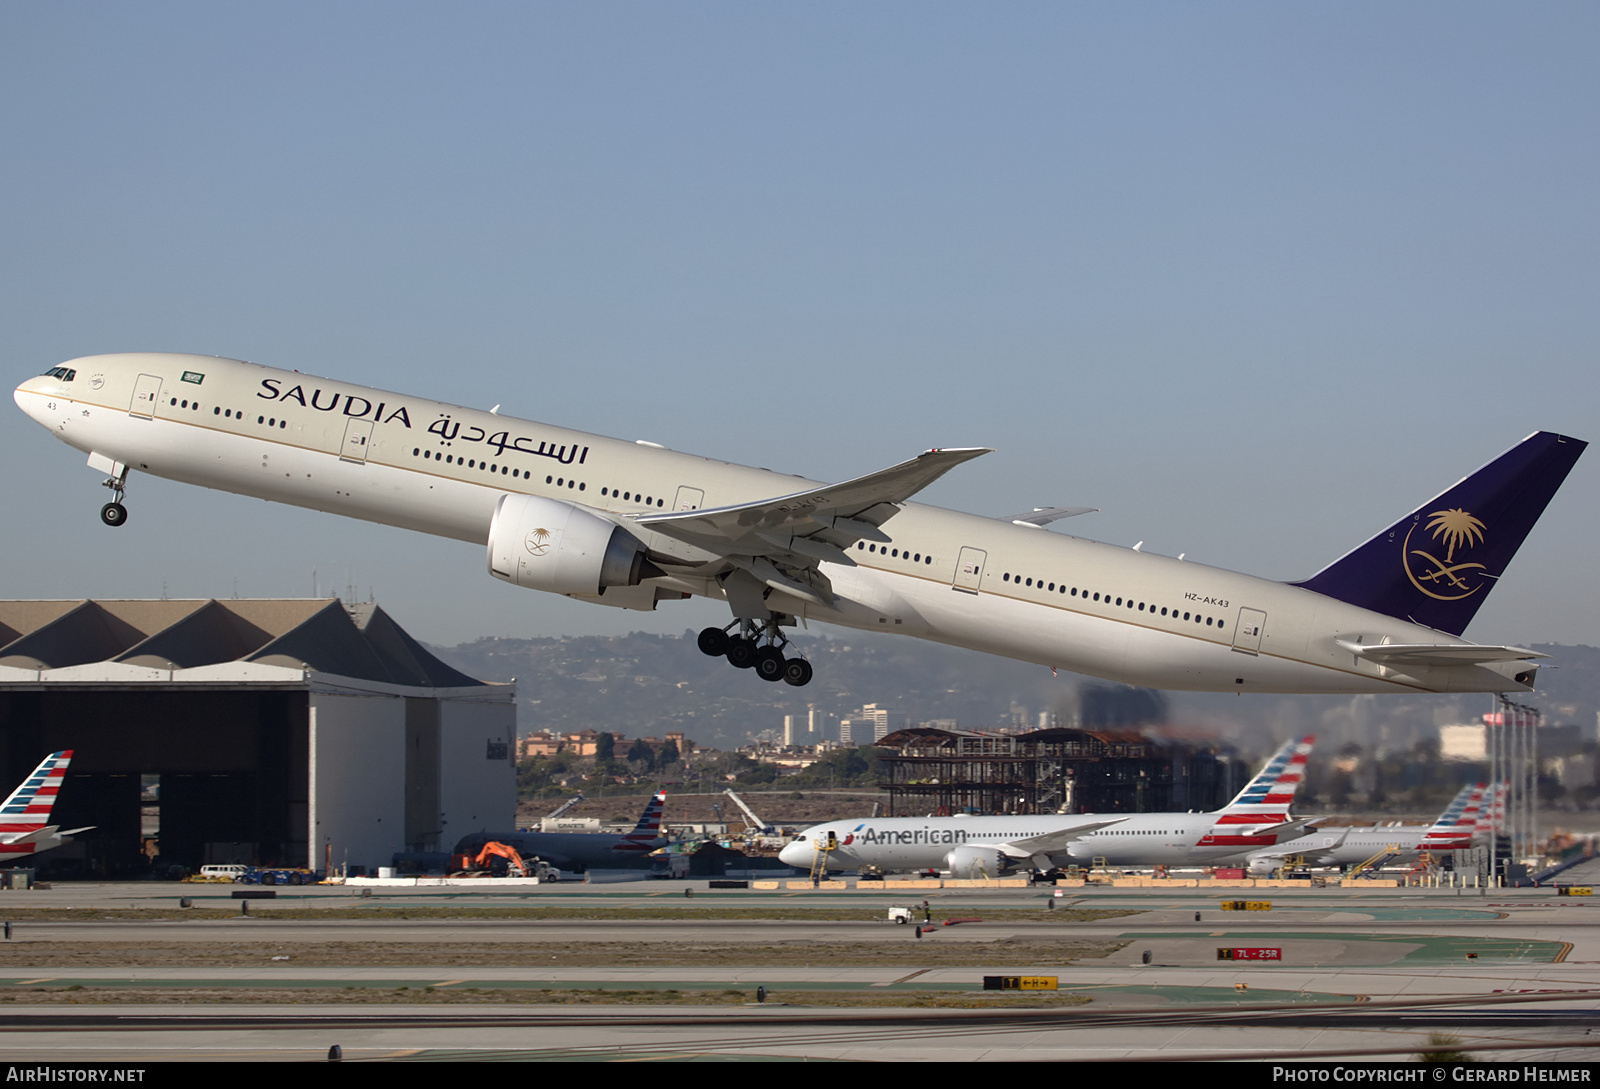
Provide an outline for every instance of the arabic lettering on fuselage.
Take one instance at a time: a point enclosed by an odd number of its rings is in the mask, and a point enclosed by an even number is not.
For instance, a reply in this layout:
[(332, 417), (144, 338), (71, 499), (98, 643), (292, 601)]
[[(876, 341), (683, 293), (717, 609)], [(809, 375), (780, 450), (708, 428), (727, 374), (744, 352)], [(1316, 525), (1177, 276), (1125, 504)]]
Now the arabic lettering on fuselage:
[[(507, 430), (491, 435), (479, 426), (455, 422), (449, 414), (441, 414), (427, 429), (448, 444), (456, 441), (480, 443), (493, 447), (501, 457), (507, 451), (549, 458), (564, 465), (585, 464), (590, 447), (533, 440), (529, 435), (512, 437)], [(384, 413), (388, 407), (385, 402), (374, 403), (361, 395), (313, 388), (309, 393), (299, 384), (285, 390), (280, 379), (261, 379), (263, 389), (255, 394), (258, 398), (294, 403), (320, 411), (333, 412), (343, 406), (343, 415), (355, 418), (370, 418), (379, 423), (400, 423), (409, 430), (413, 426), (407, 408), (402, 405)]]
[(502, 457), (507, 449), (520, 453), (550, 458), (564, 465), (585, 463), (589, 448), (541, 441), (534, 447), (532, 437), (523, 436), (511, 437), (507, 430), (489, 436), (483, 428), (468, 424), (464, 427), (443, 412), (426, 430), (446, 442), (480, 442), (495, 448)]

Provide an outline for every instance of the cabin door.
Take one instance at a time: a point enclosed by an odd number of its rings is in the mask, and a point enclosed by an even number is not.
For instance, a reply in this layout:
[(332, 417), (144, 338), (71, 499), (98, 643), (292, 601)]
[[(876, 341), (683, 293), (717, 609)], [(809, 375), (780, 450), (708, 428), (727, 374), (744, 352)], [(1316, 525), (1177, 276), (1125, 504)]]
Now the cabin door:
[(1235, 626), (1233, 650), (1254, 655), (1258, 654), (1264, 630), (1266, 615), (1263, 611), (1247, 608), (1241, 608)]
[(341, 460), (360, 464), (364, 464), (367, 460), (370, 440), (374, 421), (352, 418), (347, 421), (347, 426), (340, 455)]
[(952, 588), (959, 591), (975, 594), (979, 593), (986, 555), (984, 550), (964, 546), (959, 553)]
[(158, 400), (162, 383), (161, 377), (152, 375), (140, 374), (137, 379), (129, 411), (132, 416), (149, 419), (153, 417), (154, 410)]

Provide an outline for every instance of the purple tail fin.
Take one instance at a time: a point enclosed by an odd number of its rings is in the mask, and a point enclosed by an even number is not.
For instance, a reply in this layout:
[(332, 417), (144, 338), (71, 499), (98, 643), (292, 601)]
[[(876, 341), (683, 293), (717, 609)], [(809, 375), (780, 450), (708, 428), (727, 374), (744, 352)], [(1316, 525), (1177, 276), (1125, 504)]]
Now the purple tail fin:
[(1298, 586), (1370, 610), (1419, 623), (1459, 637), (1588, 443), (1549, 432), (1537, 432), (1515, 447)]

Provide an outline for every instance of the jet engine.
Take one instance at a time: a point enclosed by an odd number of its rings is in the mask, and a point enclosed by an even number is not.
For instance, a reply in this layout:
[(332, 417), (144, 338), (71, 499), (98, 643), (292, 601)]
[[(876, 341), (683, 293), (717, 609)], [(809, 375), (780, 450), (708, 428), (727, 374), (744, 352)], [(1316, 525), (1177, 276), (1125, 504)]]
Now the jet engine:
[(1260, 878), (1269, 877), (1277, 870), (1281, 868), (1285, 860), (1282, 856), (1254, 856), (1249, 859), (1247, 871), (1250, 876)]
[(964, 845), (951, 849), (944, 858), (944, 867), (954, 878), (995, 878), (1007, 868), (1011, 860), (997, 849)]
[(491, 525), (488, 541), (488, 565), (491, 575), (524, 587), (562, 594), (596, 595), (613, 586), (637, 586), (642, 579), (663, 573), (646, 559), (644, 546), (621, 527), (577, 505), (536, 496), (507, 494), (500, 497)]

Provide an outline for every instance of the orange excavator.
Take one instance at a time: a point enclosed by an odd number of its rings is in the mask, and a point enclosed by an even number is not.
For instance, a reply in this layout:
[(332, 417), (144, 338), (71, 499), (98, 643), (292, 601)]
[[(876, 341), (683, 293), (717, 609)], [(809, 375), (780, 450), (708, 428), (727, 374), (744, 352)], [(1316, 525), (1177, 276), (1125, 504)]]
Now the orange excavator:
[(491, 870), (493, 858), (504, 859), (507, 869), (507, 877), (530, 877), (545, 880), (557, 879), (558, 873), (538, 858), (527, 862), (513, 846), (497, 841), (488, 841), (476, 855), (470, 857), (460, 856), (465, 865), (464, 870), (482, 873)]

